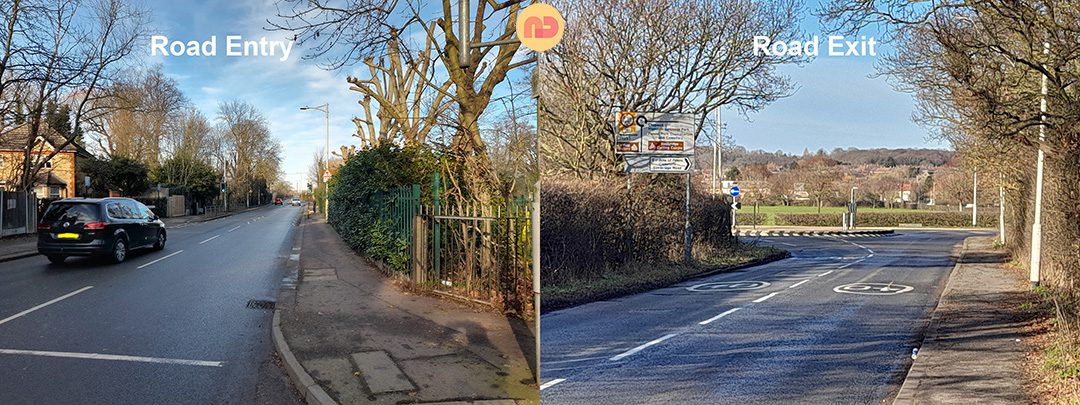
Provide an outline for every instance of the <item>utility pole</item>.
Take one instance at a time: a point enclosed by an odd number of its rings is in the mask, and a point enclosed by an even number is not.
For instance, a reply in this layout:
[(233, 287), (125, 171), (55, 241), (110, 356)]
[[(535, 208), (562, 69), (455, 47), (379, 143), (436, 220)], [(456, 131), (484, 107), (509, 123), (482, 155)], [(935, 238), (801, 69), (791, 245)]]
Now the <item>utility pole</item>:
[[(1039, 144), (1038, 148), (1036, 182), (1034, 217), (1032, 228), (1032, 233), (1030, 260), (1030, 282), (1032, 286), (1038, 286), (1040, 282), (1041, 252), (1042, 229), (1041, 225), (1042, 207), (1043, 181), (1044, 159), (1043, 143), (1045, 142), (1045, 124), (1047, 108), (1047, 97), (1048, 91), (1046, 74), (1044, 74), (1041, 83), (1041, 93), (1042, 97), (1040, 108)], [(1050, 48), (1049, 43), (1044, 42), (1044, 55), (1049, 55)]]
[(714, 151), (713, 156), (714, 160), (713, 165), (714, 169), (712, 179), (712, 188), (714, 195), (718, 194), (717, 185), (717, 179), (722, 175), (721, 168), (722, 128), (721, 111), (722, 107), (718, 107), (716, 111), (716, 118), (717, 122), (716, 131), (716, 141), (714, 145)]
[(975, 169), (973, 176), (973, 199), (972, 222), (972, 226), (975, 227), (977, 226), (977, 208), (978, 202), (977, 198), (978, 194), (977, 192), (978, 184), (978, 173)]
[(1003, 173), (999, 173), (999, 240), (1002, 245), (1006, 245), (1005, 220), (1005, 200), (1004, 179)]

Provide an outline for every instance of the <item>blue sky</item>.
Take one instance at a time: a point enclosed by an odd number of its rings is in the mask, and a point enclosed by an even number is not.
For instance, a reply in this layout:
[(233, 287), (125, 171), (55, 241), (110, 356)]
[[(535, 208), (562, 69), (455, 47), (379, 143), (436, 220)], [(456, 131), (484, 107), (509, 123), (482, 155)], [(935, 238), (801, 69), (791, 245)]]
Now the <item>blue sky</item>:
[[(218, 57), (150, 57), (149, 44), (145, 45), (145, 62), (161, 64), (165, 72), (177, 80), (181, 89), (204, 114), (213, 120), (219, 101), (242, 99), (258, 107), (268, 119), (272, 133), (280, 140), (284, 148), (282, 170), (290, 182), (305, 182), (312, 156), (323, 148), (325, 141), (324, 118), (320, 112), (298, 110), (302, 105), (331, 104), (331, 150), (337, 150), (338, 145), (357, 144), (351, 118), (359, 112), (358, 93), (349, 91), (344, 77), (359, 71), (348, 67), (333, 72), (320, 69), (315, 62), (301, 59), (304, 50), (295, 45), (288, 60), (282, 62), (276, 57), (224, 57), (225, 35), (241, 35), (250, 40), (266, 37), (271, 40), (288, 39), (288, 33), (264, 31), (265, 19), (273, 16), (275, 0), (216, 0), (168, 1), (146, 0), (153, 14), (153, 28), (149, 34), (167, 35), (171, 40), (208, 40), (212, 35), (218, 37)], [(804, 66), (786, 66), (782, 68), (800, 88), (795, 95), (772, 104), (763, 111), (744, 117), (733, 111), (724, 111), (727, 132), (737, 143), (751, 149), (777, 150), (798, 153), (805, 149), (848, 147), (947, 147), (926, 139), (927, 131), (911, 122), (914, 101), (909, 95), (893, 91), (883, 78), (871, 78), (877, 57), (833, 57), (821, 56)], [(806, 35), (824, 34), (809, 10), (802, 23)]]
[[(828, 151), (838, 147), (887, 148), (909, 147), (948, 148), (947, 144), (927, 139), (928, 131), (912, 122), (911, 118), (915, 102), (911, 95), (894, 91), (883, 77), (871, 77), (876, 73), (875, 64), (882, 55), (892, 50), (888, 45), (878, 45), (877, 57), (830, 57), (825, 55), (826, 34), (819, 24), (817, 17), (810, 14), (818, 2), (810, 1), (802, 23), (805, 38), (790, 38), (786, 40), (805, 40), (817, 34), (821, 41), (821, 55), (804, 66), (784, 66), (779, 69), (791, 78), (799, 89), (793, 96), (777, 101), (760, 112), (744, 117), (733, 110), (722, 112), (727, 134), (734, 138), (735, 143), (750, 149), (777, 150), (798, 154), (807, 148), (813, 151), (822, 148)], [(873, 36), (880, 41), (880, 32), (865, 32), (861, 35)]]

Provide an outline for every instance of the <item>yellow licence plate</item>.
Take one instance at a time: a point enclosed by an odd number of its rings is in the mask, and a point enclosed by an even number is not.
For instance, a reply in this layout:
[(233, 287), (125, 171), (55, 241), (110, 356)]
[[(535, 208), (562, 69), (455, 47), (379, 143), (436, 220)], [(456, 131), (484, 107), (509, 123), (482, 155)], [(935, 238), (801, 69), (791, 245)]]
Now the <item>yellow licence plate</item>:
[(60, 239), (77, 239), (79, 238), (79, 234), (73, 233), (59, 233), (61, 234), (57, 234), (57, 238)]

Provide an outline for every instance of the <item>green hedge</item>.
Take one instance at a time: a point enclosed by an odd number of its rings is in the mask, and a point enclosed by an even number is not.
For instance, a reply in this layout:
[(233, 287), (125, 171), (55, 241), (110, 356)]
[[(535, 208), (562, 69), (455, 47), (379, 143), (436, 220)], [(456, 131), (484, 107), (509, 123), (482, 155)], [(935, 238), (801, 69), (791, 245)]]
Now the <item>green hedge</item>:
[[(971, 227), (971, 214), (966, 212), (938, 212), (913, 211), (909, 212), (857, 212), (856, 225), (864, 227), (895, 227), (901, 224), (920, 224), (925, 227), (953, 227), (960, 228)], [(842, 225), (842, 213), (778, 213), (774, 214), (776, 225), (795, 226), (826, 226), (837, 227)], [(992, 227), (997, 225), (997, 212), (989, 212), (979, 215), (978, 222), (980, 227)]]
[(768, 214), (761, 213), (755, 214), (751, 212), (746, 212), (736, 211), (736, 224), (740, 226), (745, 225), (765, 225), (768, 218)]
[(430, 176), (438, 168), (436, 155), (427, 147), (410, 147), (402, 148), (392, 145), (386, 145), (361, 151), (350, 157), (331, 179), (330, 212), (330, 223), (346, 243), (353, 249), (373, 259), (387, 264), (393, 271), (404, 271), (408, 259), (407, 252), (408, 242), (400, 239), (392, 230), (392, 225), (380, 218), (380, 212), (388, 208), (379, 203), (375, 196), (405, 185), (429, 182)]

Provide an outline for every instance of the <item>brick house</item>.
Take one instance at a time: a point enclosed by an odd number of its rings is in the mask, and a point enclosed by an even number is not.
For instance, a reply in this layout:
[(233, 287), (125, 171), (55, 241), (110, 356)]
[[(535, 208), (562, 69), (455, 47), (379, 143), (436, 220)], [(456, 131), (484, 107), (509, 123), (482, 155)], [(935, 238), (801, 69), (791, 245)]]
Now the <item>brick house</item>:
[[(62, 198), (75, 196), (76, 177), (75, 170), (76, 147), (69, 144), (48, 161), (44, 162), (44, 166), (36, 177), (33, 190), (38, 198)], [(29, 124), (24, 124), (7, 130), (0, 135), (0, 189), (11, 191), (18, 180), (24, 162), (26, 145), (30, 130)], [(44, 159), (66, 141), (62, 135), (42, 122), (32, 153), (36, 160)]]

